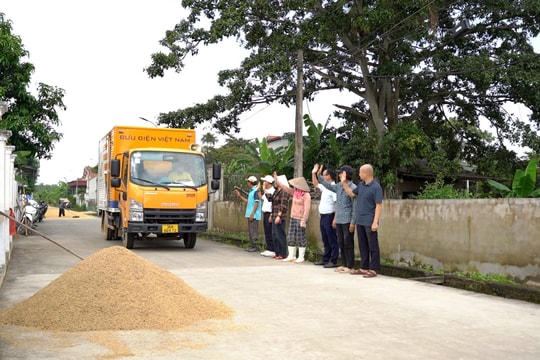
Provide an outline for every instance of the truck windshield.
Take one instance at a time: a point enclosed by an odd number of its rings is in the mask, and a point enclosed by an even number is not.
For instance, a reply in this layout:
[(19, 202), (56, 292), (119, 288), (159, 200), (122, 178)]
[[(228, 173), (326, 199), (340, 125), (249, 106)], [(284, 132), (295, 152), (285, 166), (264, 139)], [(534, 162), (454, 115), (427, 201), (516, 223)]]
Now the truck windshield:
[(199, 187), (207, 183), (205, 163), (204, 157), (198, 154), (169, 151), (138, 151), (133, 153), (130, 162), (130, 178), (133, 183), (144, 186), (151, 186), (154, 184), (167, 185), (167, 187)]

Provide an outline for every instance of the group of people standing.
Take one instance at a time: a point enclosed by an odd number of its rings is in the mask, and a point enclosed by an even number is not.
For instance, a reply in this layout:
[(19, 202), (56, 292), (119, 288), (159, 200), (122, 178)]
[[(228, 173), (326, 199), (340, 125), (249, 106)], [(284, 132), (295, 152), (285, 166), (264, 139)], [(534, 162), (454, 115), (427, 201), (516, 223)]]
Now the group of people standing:
[[(235, 194), (242, 200), (247, 203), (245, 215), (248, 221), (249, 246), (245, 251), (252, 252), (257, 251), (258, 223), (262, 217), (265, 236), (266, 248), (261, 255), (284, 261), (304, 262), (307, 242), (306, 235), (306, 230), (311, 204), (310, 188), (304, 177), (294, 178), (288, 181), (285, 175), (278, 176), (274, 171), (273, 175), (267, 175), (262, 178), (263, 183), (261, 187), (257, 186), (259, 181), (255, 176), (251, 176), (247, 179), (248, 193), (246, 197), (236, 188)], [(289, 211), (289, 203), (291, 199), (290, 224), (287, 232), (287, 215)]]
[[(320, 220), (319, 225), (324, 248), (322, 259), (314, 264), (329, 268), (335, 268), (336, 272), (375, 277), (380, 271), (380, 255), (378, 237), (378, 229), (381, 212), (383, 192), (381, 186), (374, 178), (373, 167), (368, 164), (362, 165), (359, 170), (360, 181), (357, 186), (352, 181), (354, 169), (346, 164), (336, 170), (324, 169), (322, 165), (315, 164), (312, 170), (312, 183), (322, 192), (319, 207)], [(257, 251), (258, 223), (262, 218), (266, 244), (266, 248), (261, 255), (284, 261), (304, 262), (307, 242), (306, 231), (311, 205), (310, 187), (304, 177), (298, 177), (288, 181), (284, 175), (279, 176), (275, 173), (261, 178), (263, 184), (259, 187), (259, 181), (254, 175), (246, 179), (249, 191), (246, 197), (236, 188), (234, 193), (247, 203), (245, 216), (248, 220), (249, 246), (246, 250), (252, 252)], [(361, 260), (359, 269), (355, 269), (354, 235), (356, 230)], [(289, 201), (292, 197), (288, 233), (286, 227), (286, 217), (289, 211)], [(338, 259), (341, 253), (341, 266), (338, 266)]]
[[(380, 272), (380, 252), (378, 238), (379, 221), (381, 213), (383, 192), (381, 186), (374, 178), (373, 166), (366, 164), (362, 165), (359, 170), (360, 181), (357, 186), (352, 182), (353, 174), (353, 168), (348, 165), (344, 165), (338, 169), (336, 173), (338, 179), (336, 183), (332, 169), (323, 170), (322, 166), (315, 164), (312, 170), (312, 182), (323, 189), (319, 211), (321, 212), (321, 230), (325, 251), (321, 261), (314, 264), (331, 268), (335, 267), (337, 272), (374, 277)], [(325, 195), (326, 191), (335, 194), (335, 212), (330, 228), (322, 214), (322, 208), (330, 208), (331, 198)], [(354, 234), (356, 230), (357, 234), (361, 260), (359, 269), (354, 268), (355, 259), (354, 248)], [(335, 261), (335, 241), (341, 254), (342, 265), (338, 267)], [(330, 230), (335, 228), (335, 233)]]

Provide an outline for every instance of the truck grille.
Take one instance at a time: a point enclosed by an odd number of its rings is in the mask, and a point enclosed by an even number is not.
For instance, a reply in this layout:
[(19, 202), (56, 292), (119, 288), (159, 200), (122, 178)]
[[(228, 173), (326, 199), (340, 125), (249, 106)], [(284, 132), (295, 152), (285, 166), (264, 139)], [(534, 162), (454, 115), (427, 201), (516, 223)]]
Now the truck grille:
[(195, 222), (195, 210), (189, 210), (167, 209), (144, 209), (144, 223), (171, 224), (191, 224)]

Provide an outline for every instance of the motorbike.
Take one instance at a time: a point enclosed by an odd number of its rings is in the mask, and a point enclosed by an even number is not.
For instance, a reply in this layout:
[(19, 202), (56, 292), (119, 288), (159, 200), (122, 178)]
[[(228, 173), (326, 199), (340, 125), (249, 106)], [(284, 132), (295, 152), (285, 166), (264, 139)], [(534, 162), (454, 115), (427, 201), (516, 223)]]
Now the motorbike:
[(22, 215), (21, 223), (26, 226), (19, 226), (18, 232), (27, 235), (31, 232), (27, 227), (35, 228), (37, 222), (39, 211), (39, 203), (32, 199), (28, 199), (24, 207), (24, 211)]
[(45, 217), (45, 213), (46, 215), (48, 208), (48, 204), (44, 201), (42, 200), (38, 202), (38, 211), (36, 215), (36, 221), (34, 222), (42, 222)]

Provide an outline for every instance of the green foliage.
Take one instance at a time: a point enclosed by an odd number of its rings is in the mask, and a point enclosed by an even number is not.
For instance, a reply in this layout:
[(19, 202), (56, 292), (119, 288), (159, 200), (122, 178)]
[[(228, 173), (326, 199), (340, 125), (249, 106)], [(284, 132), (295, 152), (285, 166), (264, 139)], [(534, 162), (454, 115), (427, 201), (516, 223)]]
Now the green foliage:
[(440, 180), (433, 183), (427, 183), (420, 194), (415, 198), (420, 199), (469, 199), (477, 197), (463, 189), (456, 189), (453, 185), (449, 184), (445, 184)]
[(260, 141), (256, 138), (255, 142), (246, 144), (244, 151), (235, 155), (235, 167), (227, 170), (238, 170), (242, 169), (244, 173), (252, 173), (271, 174), (275, 171), (281, 174), (287, 174), (289, 177), (292, 172), (292, 166), (291, 161), (294, 156), (294, 144), (292, 143), (285, 147), (279, 147), (275, 149), (269, 147), (265, 138)]
[(16, 170), (15, 178), (18, 183), (26, 186), (26, 191), (30, 193), (34, 191), (37, 178), (37, 170), (39, 167), (39, 162), (32, 155), (30, 151), (13, 151), (16, 156), (14, 165)]
[[(279, 174), (284, 174), (290, 178), (293, 174), (295, 143), (292, 137), (288, 141), (288, 145), (284, 147), (272, 148), (269, 146), (266, 139), (258, 140), (245, 144), (243, 151), (239, 151), (234, 157), (227, 168), (227, 173), (250, 173), (271, 174), (275, 171)], [(321, 162), (335, 167), (339, 162), (339, 150), (334, 133), (322, 125), (314, 123), (308, 115), (304, 115), (304, 123), (308, 135), (303, 137), (304, 163), (308, 164)], [(307, 173), (303, 175), (308, 179), (311, 175)], [(306, 169), (307, 172), (312, 169)]]
[(61, 139), (62, 135), (55, 130), (60, 123), (56, 109), (65, 109), (63, 102), (64, 90), (41, 83), (37, 86), (37, 96), (33, 95), (27, 91), (31, 81), (31, 75), (34, 70), (33, 65), (22, 61), (28, 54), (24, 48), (21, 39), (11, 33), (11, 22), (5, 18), (4, 14), (0, 13), (0, 100), (8, 102), (8, 111), (3, 116), (3, 120), (0, 125), (1, 127), (12, 131), (12, 136), (8, 139), (8, 143), (16, 146), (17, 151), (30, 151), (32, 155), (39, 159), (51, 159), (54, 144)]
[[(312, 100), (322, 91), (338, 89), (356, 94), (359, 99), (353, 104), (336, 99), (339, 116), (348, 120), (346, 142), (336, 138), (337, 146), (347, 145), (347, 151), (327, 160), (358, 166), (362, 163), (371, 162), (387, 187), (392, 188), (397, 180), (397, 169), (414, 165), (415, 159), (428, 159), (430, 167), (441, 177), (454, 174), (458, 160), (477, 165), (482, 174), (490, 175), (490, 171), (506, 172), (516, 157), (504, 147), (505, 141), (540, 151), (540, 60), (530, 43), (540, 23), (540, 8), (536, 1), (492, 2), (476, 2), (456, 1), (437, 4), (430, 0), (327, 2), (296, 0), (281, 2), (234, 0), (223, 3), (208, 0), (182, 2), (189, 14), (174, 29), (167, 32), (162, 42), (165, 52), (152, 55), (152, 64), (145, 69), (150, 77), (163, 76), (167, 69), (183, 71), (187, 57), (197, 55), (199, 47), (220, 43), (226, 39), (236, 38), (247, 55), (237, 68), (221, 70), (218, 82), (225, 90), (203, 103), (160, 116), (160, 122), (172, 127), (191, 126), (210, 121), (217, 131), (226, 134), (239, 131), (239, 116), (260, 104), (276, 102), (287, 105), (295, 104), (297, 49), (304, 49), (304, 97)], [(531, 112), (530, 123), (523, 121), (502, 107), (509, 102), (526, 106)], [(479, 130), (481, 119), (485, 119), (497, 135), (494, 139)], [(460, 34), (453, 30), (465, 20), (472, 25)], [(447, 119), (447, 113), (457, 114), (455, 119)]]
[(540, 188), (536, 188), (537, 168), (538, 158), (531, 158), (525, 171), (518, 169), (515, 173), (512, 183), (512, 190), (505, 185), (493, 180), (487, 180), (488, 184), (500, 192), (507, 197), (519, 198), (536, 197), (540, 197)]
[(508, 277), (497, 274), (490, 273), (486, 274), (476, 273), (467, 273), (465, 274), (461, 273), (457, 275), (460, 277), (474, 279), (472, 280), (484, 281), (501, 283), (512, 284), (516, 284), (516, 282)]
[[(224, 168), (225, 171), (230, 173), (233, 172), (244, 172), (244, 169), (236, 162), (235, 157), (238, 153), (244, 152), (245, 146), (251, 141), (242, 139), (229, 138), (226, 143), (222, 146), (218, 148), (209, 148), (207, 154), (207, 158), (212, 161), (220, 163)], [(236, 170), (228, 170), (233, 167)]]
[(203, 151), (206, 155), (208, 152), (210, 147), (212, 147), (216, 144), (218, 140), (216, 136), (211, 133), (207, 133), (205, 134), (204, 134), (201, 140), (203, 144)]
[(303, 154), (304, 164), (308, 164), (305, 169), (304, 175), (307, 179), (311, 178), (310, 172), (313, 164), (317, 163), (321, 164), (326, 168), (337, 168), (340, 164), (340, 150), (336, 138), (335, 129), (328, 128), (328, 120), (325, 125), (315, 123), (309, 115), (304, 115), (304, 125), (308, 134), (303, 139)]
[(440, 148), (416, 122), (402, 122), (397, 124), (380, 138), (376, 132), (357, 126), (345, 119), (345, 125), (339, 129), (340, 135), (337, 139), (343, 161), (356, 168), (365, 163), (372, 163), (382, 185), (388, 190), (394, 188), (398, 180), (397, 169), (406, 169), (412, 172), (422, 173), (426, 171), (426, 165), (439, 179), (450, 177), (459, 171), (459, 167), (456, 161), (448, 159), (444, 150)]
[[(183, 70), (187, 56), (197, 56), (199, 46), (207, 46), (236, 36), (240, 46), (249, 51), (240, 68), (220, 73), (220, 84), (229, 88), (229, 93), (175, 114), (177, 119), (198, 121), (215, 119), (219, 129), (221, 123), (237, 128), (237, 115), (259, 103), (277, 101), (290, 104), (294, 103), (296, 49), (305, 49), (305, 86), (307, 98), (322, 89), (333, 88), (350, 89), (370, 104), (373, 129), (382, 130), (380, 122), (387, 117), (389, 127), (396, 123), (400, 114), (427, 113), (428, 106), (433, 114), (443, 114), (443, 109), (433, 105), (450, 103), (460, 109), (465, 118), (478, 111), (473, 118), (476, 122), (480, 111), (469, 105), (492, 106), (497, 102), (480, 98), (454, 97), (463, 91), (485, 94), (497, 88), (497, 83), (515, 82), (515, 95), (526, 97), (524, 78), (536, 84), (535, 68), (538, 62), (527, 40), (535, 26), (539, 11), (535, 10), (524, 16), (527, 5), (522, 3), (506, 7), (502, 16), (500, 8), (490, 3), (472, 4), (460, 2), (449, 3), (436, 8), (430, 0), (406, 0), (398, 2), (356, 2), (348, 6), (338, 2), (316, 2), (292, 1), (272, 3), (263, 2), (229, 1), (225, 8), (210, 0), (182, 2), (190, 15), (168, 32), (161, 43), (169, 52), (152, 54), (152, 63), (146, 70), (151, 77), (163, 76), (166, 69)], [(477, 26), (458, 36), (452, 32), (454, 27), (463, 20), (474, 20)], [(509, 31), (509, 24), (518, 24), (523, 31)], [(527, 56), (527, 67), (516, 61)], [(494, 93), (499, 97), (500, 90), (511, 91), (507, 86)], [(485, 34), (485, 26), (489, 26), (489, 35)], [(482, 39), (482, 47), (475, 46)], [(501, 52), (501, 40), (505, 45)], [(231, 128), (222, 127), (228, 132)]]
[(426, 135), (414, 122), (400, 122), (390, 129), (380, 138), (372, 131), (370, 135), (371, 141), (374, 145), (373, 155), (371, 155), (371, 159), (376, 159), (374, 165), (378, 174), (382, 175), (381, 182), (384, 187), (388, 189), (394, 188), (397, 181), (396, 169), (401, 168), (406, 168), (413, 167), (416, 161), (430, 156), (431, 151), (429, 138)]
[[(0, 12), (0, 100), (8, 103), (8, 110), (2, 117), (0, 128), (11, 130), (12, 134), (7, 143), (16, 147), (16, 151), (26, 154), (31, 158), (40, 159), (50, 159), (56, 142), (62, 138), (62, 134), (56, 130), (60, 123), (56, 109), (65, 110), (63, 102), (64, 90), (56, 87), (41, 83), (37, 84), (36, 95), (31, 94), (28, 89), (31, 83), (31, 76), (34, 71), (34, 66), (23, 60), (28, 56), (28, 52), (24, 49), (21, 38), (12, 33), (11, 22), (5, 18), (4, 14)], [(30, 188), (35, 185), (35, 175), (33, 179), (22, 178)], [(35, 163), (34, 170), (39, 168), (39, 163)], [(24, 172), (25, 168), (18, 167), (19, 170)]]
[[(38, 200), (42, 200), (46, 201), (49, 205), (53, 206), (57, 206), (59, 198), (64, 198), (68, 197), (67, 194), (68, 189), (67, 188), (67, 183), (61, 182), (56, 185), (48, 185), (40, 184), (36, 185), (36, 188), (33, 194), (34, 199)], [(75, 204), (74, 199), (70, 199), (74, 205)]]

